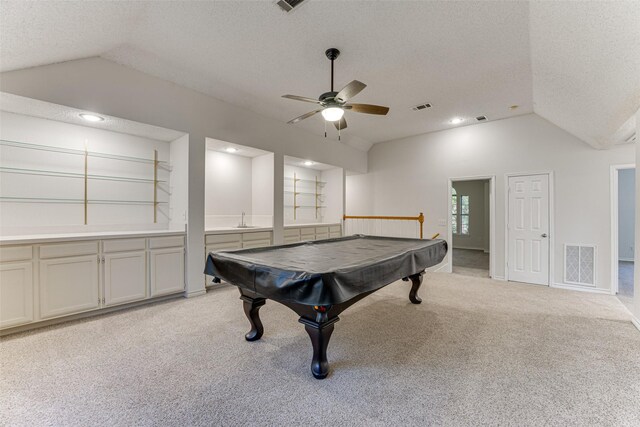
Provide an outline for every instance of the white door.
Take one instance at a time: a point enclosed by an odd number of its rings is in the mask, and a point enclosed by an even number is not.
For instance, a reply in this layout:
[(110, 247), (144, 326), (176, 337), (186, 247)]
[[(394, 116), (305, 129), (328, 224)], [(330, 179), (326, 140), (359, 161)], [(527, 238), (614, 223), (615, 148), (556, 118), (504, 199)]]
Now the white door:
[(509, 177), (508, 186), (509, 195), (508, 200), (508, 280), (537, 284), (549, 285), (549, 174), (540, 175), (533, 175)]

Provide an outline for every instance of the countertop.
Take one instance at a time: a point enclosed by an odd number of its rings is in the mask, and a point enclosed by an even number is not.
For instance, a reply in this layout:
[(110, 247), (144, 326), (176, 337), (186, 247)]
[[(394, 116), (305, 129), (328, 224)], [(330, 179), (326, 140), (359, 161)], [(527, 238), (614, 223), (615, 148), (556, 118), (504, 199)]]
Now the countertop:
[(293, 224), (285, 225), (284, 227), (285, 229), (290, 228), (311, 227), (332, 226), (341, 225), (341, 223), (309, 223), (305, 224)]
[(274, 227), (245, 227), (239, 228), (241, 227), (213, 227), (205, 229), (205, 234), (225, 234), (240, 233), (257, 232), (272, 231)]
[(94, 240), (117, 238), (154, 237), (158, 237), (178, 235), (185, 235), (185, 231), (181, 230), (143, 230), (139, 231), (124, 231), (102, 232), (57, 233), (29, 235), (0, 236), (0, 245), (26, 244), (56, 242), (61, 241)]

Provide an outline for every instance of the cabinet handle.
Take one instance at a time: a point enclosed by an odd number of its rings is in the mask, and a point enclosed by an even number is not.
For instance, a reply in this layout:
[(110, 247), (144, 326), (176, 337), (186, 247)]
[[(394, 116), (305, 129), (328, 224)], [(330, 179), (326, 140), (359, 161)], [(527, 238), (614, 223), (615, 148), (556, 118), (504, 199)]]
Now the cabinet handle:
[(105, 259), (103, 256), (101, 261), (103, 262), (101, 263), (105, 263)]

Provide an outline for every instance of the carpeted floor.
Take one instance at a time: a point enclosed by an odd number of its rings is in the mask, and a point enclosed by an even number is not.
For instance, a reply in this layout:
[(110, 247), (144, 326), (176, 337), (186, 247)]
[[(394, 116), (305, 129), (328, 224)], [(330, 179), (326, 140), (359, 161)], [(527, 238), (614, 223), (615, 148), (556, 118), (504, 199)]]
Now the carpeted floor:
[(467, 276), (489, 278), (489, 265), (490, 261), (489, 254), (481, 250), (476, 250), (453, 248), (452, 251), (453, 262), (452, 267), (454, 273)]
[(630, 323), (628, 314), (616, 297), (502, 282), (451, 274), (435, 273), (426, 275), (421, 306), (408, 303), (408, 284), (399, 281), (368, 297), (346, 311), (337, 324), (328, 350), (333, 372), (323, 382), (313, 379), (309, 371), (311, 349), (308, 336), (292, 311), (269, 300), (261, 312), (266, 334), (260, 342), (248, 343), (242, 336), (248, 329), (236, 288), (219, 288), (199, 298), (182, 299), (8, 337), (0, 341), (0, 425), (176, 425), (446, 425), (450, 426), (485, 425), (640, 426), (640, 332)]

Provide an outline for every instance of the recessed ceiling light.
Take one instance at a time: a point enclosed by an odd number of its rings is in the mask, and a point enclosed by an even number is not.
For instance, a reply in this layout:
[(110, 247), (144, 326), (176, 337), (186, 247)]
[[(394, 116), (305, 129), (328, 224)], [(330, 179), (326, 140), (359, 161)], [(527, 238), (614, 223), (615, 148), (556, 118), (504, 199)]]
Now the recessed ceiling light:
[(225, 149), (226, 152), (231, 153), (235, 153), (239, 151), (237, 148), (231, 147), (229, 147)]
[(86, 113), (82, 113), (78, 115), (85, 120), (92, 122), (97, 122), (104, 121), (104, 118), (100, 116), (94, 114)]
[(450, 123), (455, 125), (456, 124), (462, 123), (464, 120), (465, 119), (458, 117), (456, 117), (452, 119), (451, 118)]
[(311, 161), (308, 160), (304, 162), (305, 167), (306, 166), (311, 166), (315, 164), (313, 163), (315, 162)]

